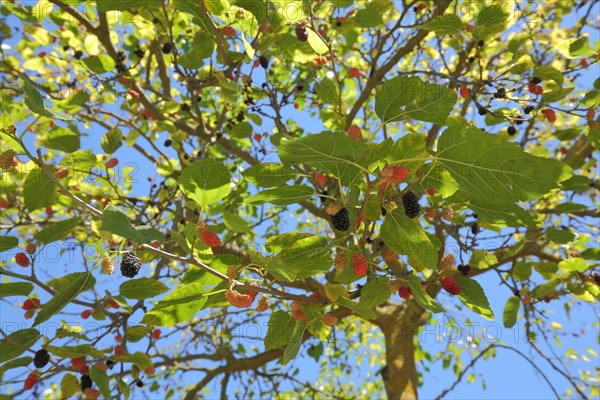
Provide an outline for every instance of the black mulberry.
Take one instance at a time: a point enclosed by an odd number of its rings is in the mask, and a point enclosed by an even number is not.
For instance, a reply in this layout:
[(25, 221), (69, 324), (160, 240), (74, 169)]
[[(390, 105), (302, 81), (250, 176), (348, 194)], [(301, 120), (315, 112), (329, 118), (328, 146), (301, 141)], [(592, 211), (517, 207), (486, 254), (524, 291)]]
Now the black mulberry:
[(81, 391), (83, 392), (87, 389), (92, 387), (92, 380), (89, 375), (82, 375), (81, 378)]
[(141, 262), (139, 258), (132, 252), (128, 252), (123, 258), (120, 265), (121, 274), (126, 277), (131, 278), (135, 277), (138, 273), (141, 266)]
[(541, 83), (542, 81), (539, 77), (535, 77), (535, 75), (530, 82), (537, 85)]
[(463, 265), (461, 264), (457, 266), (458, 271), (462, 272), (465, 276), (468, 275), (471, 268), (471, 266), (467, 264), (468, 265)]
[(511, 126), (509, 126), (507, 130), (508, 135), (513, 136), (517, 133), (515, 132), (517, 132), (515, 127)]
[(50, 357), (49, 353), (44, 349), (39, 349), (35, 354), (33, 361), (34, 366), (39, 369), (44, 367), (48, 364)]
[(303, 25), (298, 25), (296, 28), (296, 36), (299, 41), (306, 42), (308, 39), (308, 33), (306, 27)]
[(331, 217), (331, 221), (334, 228), (339, 231), (344, 231), (348, 230), (350, 226), (349, 215), (348, 209), (344, 207), (336, 214)]
[(528, 114), (535, 109), (535, 107), (531, 105), (529, 105), (524, 108), (524, 113), (527, 114)]
[(141, 380), (137, 380), (136, 385), (136, 386), (140, 388), (144, 386), (143, 382)]
[(261, 66), (265, 69), (267, 69), (269, 64), (269, 61), (267, 57), (263, 55), (259, 57), (259, 61)]
[(497, 98), (504, 98), (506, 96), (506, 92), (505, 88), (501, 87), (497, 89), (496, 93), (494, 93), (494, 97)]
[(163, 44), (162, 49), (161, 49), (163, 54), (169, 54), (171, 51), (172, 47), (170, 42), (167, 42)]
[(414, 192), (409, 191), (402, 196), (403, 205), (405, 209), (405, 213), (408, 218), (414, 218), (418, 216), (420, 212), (420, 206), (418, 202), (418, 199)]
[(479, 227), (477, 223), (473, 223), (471, 226), (471, 232), (474, 236), (475, 235), (479, 232)]
[(83, 55), (83, 51), (79, 50), (76, 50), (74, 54), (74, 58), (80, 60)]
[(485, 108), (478, 108), (478, 114), (481, 115), (486, 115), (487, 111)]

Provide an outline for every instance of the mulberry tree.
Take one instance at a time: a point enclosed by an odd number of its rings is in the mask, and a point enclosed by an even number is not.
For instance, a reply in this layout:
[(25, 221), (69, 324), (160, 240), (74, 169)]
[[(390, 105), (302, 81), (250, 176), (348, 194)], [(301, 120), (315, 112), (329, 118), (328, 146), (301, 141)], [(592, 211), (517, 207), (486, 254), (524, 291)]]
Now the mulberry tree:
[[(502, 355), (535, 373), (540, 388), (553, 397), (594, 398), (598, 393), (597, 304), (600, 293), (596, 151), (600, 144), (597, 111), (600, 95), (597, 17), (600, 7), (595, 1), (222, 0), (43, 0), (1, 2), (0, 228), (1, 318), (0, 369), (2, 398), (379, 398), (402, 399), (454, 395), (470, 384), (509, 382), (521, 370), (503, 367), (495, 377), (477, 372)], [(490, 341), (490, 325), (506, 334)], [(422, 332), (440, 332), (434, 340)]]

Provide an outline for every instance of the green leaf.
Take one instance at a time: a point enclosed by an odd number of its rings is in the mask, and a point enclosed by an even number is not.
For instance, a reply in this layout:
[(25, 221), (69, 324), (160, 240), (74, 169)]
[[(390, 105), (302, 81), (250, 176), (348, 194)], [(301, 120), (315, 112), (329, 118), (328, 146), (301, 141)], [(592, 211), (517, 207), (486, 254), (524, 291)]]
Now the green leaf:
[(470, 204), (471, 209), (478, 214), (479, 218), (484, 221), (502, 227), (508, 226), (517, 227), (534, 225), (535, 221), (528, 211), (525, 210), (513, 203), (499, 203), (492, 206), (487, 205), (485, 201), (474, 200)]
[(377, 313), (371, 309), (364, 307), (364, 306), (349, 299), (343, 298), (338, 298), (336, 303), (351, 310), (354, 313), (362, 318), (369, 320), (373, 320), (373, 319), (377, 318)]
[(383, 123), (387, 123), (410, 118), (422, 121), (443, 124), (452, 110), (457, 100), (457, 94), (452, 90), (442, 85), (426, 82), (415, 76), (400, 76), (388, 80), (382, 84), (376, 94), (375, 111), (377, 115)]
[(296, 323), (293, 331), (289, 341), (284, 351), (284, 354), (281, 363), (282, 365), (286, 365), (290, 361), (295, 358), (299, 351), (302, 343), (303, 335), (305, 328), (304, 323), (299, 319)]
[(272, 253), (276, 253), (280, 251), (284, 248), (291, 245), (297, 241), (305, 238), (313, 236), (309, 233), (305, 232), (289, 232), (281, 234), (268, 237), (265, 243), (265, 248), (268, 252)]
[(587, 36), (583, 36), (576, 39), (569, 44), (569, 55), (574, 58), (581, 57), (586, 55), (590, 52), (590, 48), (589, 41)]
[(137, 350), (134, 354), (117, 357), (117, 360), (123, 362), (130, 362), (135, 364), (142, 371), (149, 367), (153, 366), (151, 359), (148, 355)]
[(530, 277), (532, 273), (532, 265), (533, 264), (525, 262), (520, 261), (516, 262), (513, 268), (513, 274), (512, 274), (515, 279), (519, 281), (524, 281), (530, 278)]
[(238, 215), (227, 211), (223, 213), (223, 221), (226, 228), (234, 232), (245, 233), (251, 231), (251, 227), (246, 220)]
[(99, 370), (95, 364), (90, 367), (89, 375), (92, 380), (98, 387), (98, 389), (105, 398), (107, 399), (111, 398), (110, 392), (109, 381), (108, 375), (103, 371)]
[(49, 109), (46, 106), (43, 98), (34, 85), (24, 76), (22, 76), (24, 93), (25, 93), (25, 103), (30, 110), (36, 114), (45, 117), (63, 120), (68, 121), (74, 118), (62, 112)]
[(566, 165), (557, 160), (537, 157), (527, 153), (517, 144), (508, 142), (499, 136), (488, 134), (476, 128), (468, 128), (462, 131), (454, 126), (445, 130), (438, 141), (438, 153), (435, 159), (447, 169), (463, 190), (472, 192), (475, 199), (489, 207), (498, 204), (511, 203), (539, 198), (557, 186), (559, 182), (572, 175), (572, 170)]
[(574, 257), (574, 258), (565, 259), (558, 263), (558, 268), (566, 272), (584, 272), (589, 266), (585, 260), (581, 258)]
[(324, 313), (324, 308), (320, 305), (314, 305), (310, 306), (306, 305), (302, 307), (308, 322), (307, 328), (312, 335), (316, 338), (322, 341), (327, 341), (331, 332), (331, 328), (329, 326), (325, 325), (322, 318)]
[(425, 30), (433, 31), (440, 36), (450, 34), (454, 34), (459, 33), (462, 27), (462, 23), (460, 19), (457, 15), (453, 14), (446, 14), (434, 18), (426, 22), (421, 28)]
[(80, 145), (80, 139), (78, 133), (72, 131), (66, 128), (59, 127), (55, 127), (48, 132), (48, 138), (44, 142), (45, 147), (69, 153), (71, 153), (79, 149)]
[(179, 186), (186, 196), (195, 201), (203, 207), (213, 204), (226, 197), (229, 193), (231, 189), (230, 184), (231, 178), (231, 174), (227, 168), (220, 162), (209, 159), (202, 159), (190, 165), (183, 170), (179, 178)]
[(260, 163), (249, 168), (242, 173), (247, 180), (259, 187), (278, 187), (283, 185), (291, 179), (295, 179), (298, 175), (292, 168), (276, 163)]
[(142, 320), (142, 323), (150, 325), (170, 327), (182, 322), (189, 322), (198, 311), (202, 309), (208, 298), (204, 296), (204, 289), (202, 285), (196, 283), (192, 283), (187, 285), (179, 285), (168, 295), (163, 299), (155, 304), (154, 308), (147, 313)]
[(459, 278), (457, 281), (461, 288), (461, 292), (458, 296), (461, 301), (471, 310), (489, 320), (493, 320), (494, 316), (493, 312), (490, 307), (489, 302), (483, 290), (476, 280), (465, 278)]
[(72, 346), (46, 346), (46, 350), (52, 354), (58, 357), (63, 358), (75, 358), (89, 356), (96, 358), (103, 358), (107, 355), (105, 354), (111, 349), (99, 350), (87, 344)]
[(25, 329), (23, 330), (19, 330), (9, 334), (7, 340), (0, 341), (0, 364), (20, 356), (22, 354), (36, 343), (40, 337), (40, 333), (34, 329)]
[(361, 180), (364, 172), (369, 172), (366, 168), (369, 148), (367, 144), (361, 141), (354, 140), (346, 135), (326, 131), (318, 134), (307, 135), (294, 140), (283, 139), (279, 147), (279, 156), (283, 164), (294, 165), (305, 163), (309, 164), (316, 170), (334, 175), (340, 178), (342, 185), (349, 186)]
[(359, 303), (360, 305), (366, 307), (364, 308), (372, 309), (388, 300), (390, 298), (391, 294), (387, 287), (389, 280), (385, 277), (379, 277), (369, 280), (361, 289), (361, 295)]
[(409, 219), (404, 213), (403, 209), (398, 208), (386, 215), (381, 231), (381, 238), (389, 248), (398, 254), (408, 255), (418, 261), (418, 265), (412, 266), (419, 271), (425, 268), (430, 269), (434, 269), (437, 264), (437, 249), (426, 234), (421, 225), (418, 219)]
[(80, 388), (80, 384), (79, 379), (72, 374), (68, 373), (69, 374), (64, 375), (61, 381), (61, 398), (66, 399), (74, 395)]
[(564, 244), (571, 242), (575, 239), (575, 234), (574, 234), (568, 230), (564, 229), (558, 229), (551, 227), (546, 230), (546, 237), (551, 241), (555, 243)]
[(315, 91), (319, 100), (326, 104), (330, 104), (334, 105), (339, 102), (339, 91), (338, 87), (332, 79), (326, 78), (325, 77), (315, 85)]
[(534, 68), (533, 75), (543, 80), (551, 80), (555, 81), (558, 85), (562, 85), (564, 81), (564, 77), (561, 71), (551, 66), (547, 65), (545, 66), (538, 66)]
[(282, 249), (265, 268), (270, 272), (275, 273), (280, 271), (290, 273), (297, 278), (306, 278), (327, 270), (331, 267), (332, 261), (330, 251), (331, 247), (327, 238), (320, 236), (310, 236), (293, 242)]
[(470, 266), (477, 269), (486, 269), (498, 262), (497, 257), (492, 253), (488, 252), (484, 250), (473, 250), (471, 258), (469, 262)]
[(317, 362), (318, 362), (323, 353), (324, 348), (323, 343), (324, 342), (320, 342), (316, 345), (311, 346), (307, 351), (307, 354), (311, 357)]
[(126, 298), (139, 300), (157, 296), (168, 291), (168, 287), (163, 283), (154, 279), (146, 278), (135, 279), (129, 280), (120, 285), (119, 290), (121, 295)]
[(81, 61), (93, 72), (97, 74), (101, 74), (112, 71), (116, 65), (114, 61), (110, 56), (103, 54), (97, 54), (99, 55), (83, 58)]
[(28, 174), (23, 187), (23, 193), (25, 208), (30, 211), (34, 211), (47, 205), (53, 204), (58, 197), (56, 184), (50, 180), (44, 172), (40, 168), (35, 168)]
[(145, 226), (134, 227), (130, 222), (126, 215), (110, 203), (104, 210), (103, 214), (102, 223), (100, 230), (107, 231), (125, 238), (130, 239), (139, 243), (148, 244), (155, 240), (160, 242), (164, 242), (164, 236), (158, 231), (156, 229)]
[(8, 370), (27, 366), (33, 362), (33, 358), (31, 357), (19, 357), (21, 358), (14, 359), (5, 363), (0, 366), (0, 381), (3, 381), (3, 374)]
[(11, 249), (17, 247), (19, 242), (17, 238), (12, 236), (0, 236), (0, 252), (6, 251)]
[(516, 324), (518, 312), (520, 307), (521, 302), (520, 298), (516, 296), (511, 296), (507, 301), (504, 309), (503, 316), (503, 320), (505, 328), (512, 328)]
[[(97, 4), (98, 11), (103, 12), (114, 10), (119, 11), (125, 11), (131, 9), (136, 9), (141, 6), (139, 0), (101, 0)], [(144, 7), (152, 8), (154, 9), (160, 7), (162, 0), (145, 0), (143, 4)]]
[(36, 240), (41, 243), (47, 244), (56, 241), (62, 240), (68, 237), (72, 233), (75, 228), (81, 224), (81, 217), (75, 217), (69, 219), (57, 222), (44, 229), (39, 232), (34, 236)]
[(415, 275), (409, 275), (407, 279), (413, 296), (417, 304), (424, 309), (429, 310), (435, 313), (443, 312), (444, 311), (443, 307), (436, 302), (423, 288), (421, 283), (421, 279)]
[(136, 326), (131, 326), (126, 329), (124, 337), (124, 341), (129, 342), (137, 342), (147, 336), (155, 329), (151, 326), (139, 325), (134, 325)]
[[(61, 292), (65, 290), (76, 281), (88, 273), (85, 272), (74, 273), (68, 274), (60, 278), (55, 278), (50, 280), (47, 284), (57, 293)], [(95, 284), (95, 278), (92, 276), (87, 282), (86, 286), (83, 287), (82, 291), (88, 290), (92, 289)]]
[(489, 6), (485, 6), (480, 12), (477, 17), (478, 24), (483, 25), (497, 25), (504, 24), (507, 22), (509, 15), (501, 6), (497, 5), (493, 5)]
[(320, 55), (327, 53), (329, 50), (327, 45), (324, 41), (319, 34), (309, 27), (307, 30), (308, 36), (308, 40), (307, 40), (309, 44), (316, 53)]
[(382, 24), (383, 23), (381, 15), (375, 11), (371, 9), (361, 9), (356, 12), (355, 18), (357, 23), (361, 26), (365, 28), (373, 28)]
[(77, 296), (77, 295), (90, 286), (90, 282), (95, 282), (90, 270), (90, 272), (84, 273), (70, 284), (63, 290), (58, 293), (49, 301), (42, 306), (34, 321), (33, 326), (36, 326), (43, 322), (47, 321), (51, 317), (62, 310), (67, 305), (71, 303)]
[(101, 147), (105, 153), (111, 154), (118, 150), (121, 146), (123, 142), (123, 135), (121, 130), (117, 128), (113, 128), (102, 136)]
[(285, 186), (273, 189), (269, 189), (259, 192), (244, 201), (247, 204), (253, 204), (258, 205), (268, 203), (281, 206), (298, 203), (311, 197), (314, 193), (313, 188), (305, 185), (295, 185), (291, 186)]
[(10, 283), (4, 283), (0, 284), (0, 298), (12, 296), (28, 296), (33, 289), (33, 284), (26, 282), (12, 282)]
[(130, 396), (131, 390), (130, 386), (122, 380), (120, 380), (117, 382), (120, 392), (123, 393), (124, 400), (128, 400)]

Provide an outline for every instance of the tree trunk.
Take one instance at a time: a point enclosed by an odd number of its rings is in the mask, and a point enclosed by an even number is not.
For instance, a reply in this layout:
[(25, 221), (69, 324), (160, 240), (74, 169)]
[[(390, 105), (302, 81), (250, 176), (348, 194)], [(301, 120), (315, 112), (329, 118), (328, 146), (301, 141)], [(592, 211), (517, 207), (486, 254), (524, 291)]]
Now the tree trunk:
[(400, 305), (389, 304), (379, 309), (381, 317), (376, 322), (384, 334), (386, 342), (386, 361), (387, 365), (382, 374), (388, 399), (393, 400), (406, 400), (418, 398), (417, 385), (418, 385), (416, 368), (414, 356), (415, 350), (414, 337), (420, 327), (426, 320), (426, 312), (411, 301)]

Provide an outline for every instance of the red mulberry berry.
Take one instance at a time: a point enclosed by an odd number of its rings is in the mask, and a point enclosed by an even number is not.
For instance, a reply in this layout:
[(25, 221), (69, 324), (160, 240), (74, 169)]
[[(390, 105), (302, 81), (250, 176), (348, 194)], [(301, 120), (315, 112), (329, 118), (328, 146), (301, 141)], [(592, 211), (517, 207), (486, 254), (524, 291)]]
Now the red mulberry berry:
[(546, 118), (550, 123), (554, 123), (556, 120), (557, 119), (555, 111), (551, 109), (545, 109), (543, 112), (543, 113)]
[(467, 86), (461, 86), (459, 90), (460, 96), (464, 99), (468, 99), (470, 95), (470, 92)]
[(26, 254), (21, 252), (22, 253), (18, 253), (15, 255), (15, 259), (16, 263), (22, 267), (26, 268), (27, 267), (30, 265), (30, 261)]
[(444, 220), (451, 221), (454, 217), (454, 212), (452, 208), (448, 207), (445, 207), (443, 211), (442, 217)]
[(326, 184), (327, 180), (327, 178), (322, 173), (318, 172), (317, 171), (314, 175), (314, 178), (317, 183), (322, 186)]
[(108, 169), (114, 168), (118, 163), (118, 159), (116, 158), (111, 158), (105, 163), (105, 167)]
[(328, 326), (332, 326), (336, 325), (338, 321), (336, 317), (330, 314), (324, 314), (322, 318), (324, 324)]
[(453, 278), (446, 276), (445, 276), (441, 278), (441, 285), (444, 290), (453, 295), (459, 295), (461, 291), (461, 289), (459, 285)]
[(161, 330), (159, 329), (155, 329), (152, 333), (151, 335), (152, 339), (156, 340), (160, 338), (161, 334)]
[(348, 136), (356, 140), (361, 140), (362, 142), (363, 138), (362, 133), (360, 127), (356, 125), (351, 125), (348, 130), (347, 132)]
[(408, 171), (405, 167), (399, 166), (390, 166), (383, 169), (380, 175), (385, 179), (390, 182), (394, 184), (398, 184), (405, 180), (408, 176)]
[(451, 254), (445, 254), (441, 260), (441, 265), (442, 263), (443, 268), (448, 269), (452, 268), (453, 265), (455, 261), (455, 257)]
[(253, 301), (253, 297), (248, 294), (242, 294), (234, 290), (229, 290), (225, 291), (225, 296), (231, 305), (236, 307), (243, 308), (249, 308)]
[(412, 293), (410, 288), (405, 286), (403, 287), (401, 287), (398, 291), (399, 296), (403, 298), (404, 299), (408, 299), (411, 297)]
[(39, 376), (37, 372), (38, 371), (32, 371), (27, 377), (24, 383), (24, 385), (23, 389), (26, 390), (31, 390), (38, 381), (39, 380)]
[(351, 68), (349, 72), (349, 76), (354, 78), (358, 78), (362, 76), (362, 72), (359, 69), (355, 68)]
[(28, 311), (28, 310), (32, 310), (40, 307), (40, 300), (35, 298), (30, 298), (25, 301), (22, 306), (22, 309)]
[(368, 265), (367, 261), (365, 257), (362, 253), (357, 253), (353, 255), (351, 259), (351, 263), (353, 266), (355, 273), (358, 277), (362, 277), (366, 275), (368, 269)]
[(114, 355), (115, 357), (119, 357), (123, 355), (124, 353), (123, 346), (121, 345), (116, 345), (114, 348)]
[(211, 247), (217, 247), (221, 246), (221, 242), (218, 236), (213, 232), (208, 229), (203, 229), (200, 234), (200, 238), (202, 242)]
[(92, 310), (87, 309), (82, 312), (80, 316), (81, 316), (82, 319), (87, 319), (91, 316), (92, 312)]
[(297, 311), (293, 311), (292, 316), (294, 320), (302, 319), (305, 322), (303, 323), (307, 323), (308, 322), (305, 314), (303, 310), (299, 310)]
[(302, 304), (300, 301), (296, 300), (295, 300), (290, 303), (290, 307), (292, 311), (301, 311), (302, 309)]

